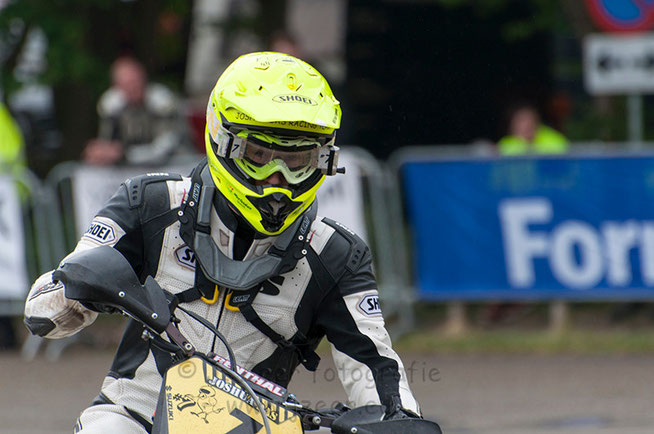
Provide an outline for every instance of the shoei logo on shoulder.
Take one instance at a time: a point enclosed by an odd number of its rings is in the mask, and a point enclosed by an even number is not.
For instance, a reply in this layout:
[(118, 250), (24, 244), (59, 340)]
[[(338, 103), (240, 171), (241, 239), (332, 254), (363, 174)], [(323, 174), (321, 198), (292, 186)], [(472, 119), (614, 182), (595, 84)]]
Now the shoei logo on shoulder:
[(109, 244), (116, 239), (114, 228), (106, 224), (97, 221), (93, 221), (87, 231), (83, 237), (94, 241), (100, 244)]
[(374, 294), (371, 294), (364, 296), (358, 304), (359, 310), (366, 315), (370, 316), (379, 315), (382, 313), (380, 308), (379, 299), (378, 295)]
[(183, 245), (175, 250), (175, 255), (177, 262), (186, 267), (191, 269), (195, 269), (196, 265), (196, 261), (195, 254), (188, 246)]
[(315, 106), (318, 104), (310, 98), (300, 95), (296, 95), (290, 94), (288, 95), (278, 95), (273, 97), (273, 101), (277, 102), (286, 103), (300, 103), (313, 106)]

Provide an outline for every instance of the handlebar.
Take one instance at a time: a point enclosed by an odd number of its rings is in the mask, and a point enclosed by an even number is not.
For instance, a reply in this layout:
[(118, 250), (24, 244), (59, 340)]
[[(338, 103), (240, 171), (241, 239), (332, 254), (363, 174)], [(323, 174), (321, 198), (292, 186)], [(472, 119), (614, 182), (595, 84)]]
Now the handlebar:
[[(70, 254), (53, 274), (53, 280), (64, 282), (66, 297), (78, 301), (95, 310), (107, 312), (120, 311), (135, 319), (156, 334), (144, 330), (144, 336), (158, 347), (187, 359), (194, 355), (221, 369), (249, 393), (262, 417), (267, 434), (271, 432), (266, 411), (258, 395), (239, 373), (234, 354), (226, 339), (215, 326), (199, 315), (178, 305), (177, 299), (162, 289), (152, 277), (148, 276), (142, 285), (130, 264), (120, 252), (108, 245)], [(399, 432), (426, 433), (442, 433), (436, 423), (420, 419), (384, 420), (385, 409), (382, 405), (365, 406), (351, 410), (345, 406), (318, 411), (301, 405), (292, 394), (280, 404), (300, 415), (303, 429), (314, 430), (322, 426), (331, 428), (334, 433), (395, 433)], [(211, 331), (225, 345), (231, 365), (218, 364), (212, 357), (197, 351), (181, 333), (176, 325), (179, 321), (174, 314), (175, 309), (179, 309)], [(160, 337), (165, 332), (170, 342)]]

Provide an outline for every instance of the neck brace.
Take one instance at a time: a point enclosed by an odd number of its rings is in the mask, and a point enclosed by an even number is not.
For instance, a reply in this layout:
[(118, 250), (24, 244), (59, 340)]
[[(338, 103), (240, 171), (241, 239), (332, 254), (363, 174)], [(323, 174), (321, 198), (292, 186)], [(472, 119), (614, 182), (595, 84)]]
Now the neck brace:
[(214, 195), (219, 194), (214, 186), (208, 167), (204, 161), (192, 172), (190, 193), (178, 212), (180, 224), (180, 236), (195, 253), (196, 260), (203, 274), (213, 283), (236, 291), (245, 291), (272, 277), (292, 270), (299, 259), (306, 255), (308, 240), (307, 234), (318, 211), (315, 201), (304, 214), (275, 239), (273, 245), (264, 256), (242, 261), (234, 260), (222, 253), (211, 237), (210, 218)]

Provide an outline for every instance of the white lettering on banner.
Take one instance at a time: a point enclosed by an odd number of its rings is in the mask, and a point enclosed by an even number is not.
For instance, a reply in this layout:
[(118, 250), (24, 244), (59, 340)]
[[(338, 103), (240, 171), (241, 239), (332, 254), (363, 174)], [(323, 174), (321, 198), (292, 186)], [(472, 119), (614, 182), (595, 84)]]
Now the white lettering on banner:
[(641, 268), (644, 284), (648, 286), (654, 286), (654, 225), (645, 224), (643, 228), (641, 240), (642, 244), (640, 259), (641, 261)]
[(564, 221), (554, 226), (549, 233), (543, 229), (539, 230), (532, 226), (549, 224), (554, 216), (551, 202), (545, 198), (528, 198), (526, 199), (508, 199), (501, 202), (498, 210), (502, 232), (508, 281), (513, 287), (526, 288), (533, 286), (535, 282), (534, 260), (538, 258), (547, 259), (555, 279), (570, 288), (585, 289), (595, 286), (605, 277), (608, 284), (615, 287), (628, 286), (633, 280), (631, 258), (632, 250), (640, 254), (640, 266), (643, 283), (648, 286), (654, 286), (654, 221), (627, 220), (623, 222), (609, 221), (603, 222), (599, 230), (586, 222), (575, 220)]
[(501, 202), (499, 206), (499, 213), (502, 230), (506, 263), (510, 285), (517, 287), (531, 287), (535, 280), (532, 258), (538, 256), (544, 256), (547, 252), (547, 240), (544, 234), (529, 234), (528, 224), (544, 224), (552, 218), (552, 210), (547, 201), (539, 199), (525, 199), (520, 201), (508, 200)]
[[(584, 222), (578, 221), (566, 221), (557, 226), (552, 232), (551, 239), (551, 252), (549, 256), (550, 264), (554, 275), (562, 284), (575, 288), (592, 287), (601, 281), (603, 271), (601, 242), (593, 227)], [(578, 264), (575, 256), (575, 246), (578, 246), (580, 259)]]
[(609, 284), (613, 286), (624, 286), (629, 284), (632, 280), (632, 273), (629, 258), (630, 250), (638, 247), (641, 230), (641, 225), (632, 219), (623, 223), (611, 222), (606, 222), (603, 226), (602, 231), (605, 237), (607, 262), (607, 279)]

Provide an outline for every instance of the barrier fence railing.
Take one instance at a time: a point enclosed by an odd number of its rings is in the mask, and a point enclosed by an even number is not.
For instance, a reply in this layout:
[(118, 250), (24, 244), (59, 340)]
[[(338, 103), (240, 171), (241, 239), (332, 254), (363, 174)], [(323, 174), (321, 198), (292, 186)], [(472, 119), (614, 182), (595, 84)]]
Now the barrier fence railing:
[[(388, 174), (372, 155), (358, 147), (345, 147), (340, 155), (340, 165), (347, 167), (346, 174), (327, 178), (318, 193), (319, 215), (332, 218), (350, 228), (369, 242), (374, 251), (375, 270), (378, 276), (381, 297), (385, 309), (389, 314), (398, 315), (407, 298), (398, 296), (401, 289), (406, 287), (397, 271), (393, 243), (388, 234), (393, 230), (385, 203), (388, 186)], [(116, 191), (120, 183), (129, 177), (148, 172), (170, 172), (188, 174), (197, 163), (200, 157), (189, 159), (175, 161), (165, 167), (114, 167), (108, 168), (87, 166), (77, 162), (64, 162), (52, 169), (46, 180), (47, 192), (43, 199), (53, 211), (50, 222), (60, 229), (50, 232), (47, 239), (52, 258), (57, 262), (71, 251), (95, 214), (109, 197)]]
[[(654, 153), (642, 148), (616, 152), (621, 146), (574, 145), (569, 155), (501, 158), (476, 146), (426, 147), (403, 148), (383, 164), (361, 148), (345, 147), (341, 161), (348, 169), (346, 176), (329, 177), (319, 192), (319, 214), (341, 222), (363, 236), (373, 249), (382, 305), (396, 336), (414, 327), (413, 306), (417, 301), (556, 300), (654, 300)], [(169, 170), (186, 174), (197, 163), (197, 159), (177, 162), (168, 168), (89, 168), (78, 163), (63, 163), (52, 170), (44, 184), (29, 172), (21, 183), (28, 192), (22, 200), (17, 193), (3, 194), (3, 201), (23, 210), (22, 230), (1, 231), (8, 205), (0, 207), (0, 234), (23, 233), (22, 247), (7, 249), (11, 255), (24, 250), (24, 274), (19, 296), (8, 297), (0, 291), (0, 314), (21, 315), (28, 286), (37, 275), (53, 268), (72, 249), (95, 213), (125, 178), (147, 172)], [(4, 258), (5, 269), (14, 267)]]
[(0, 177), (0, 238), (3, 249), (0, 255), (0, 316), (13, 316), (22, 314), (26, 295), (33, 279), (53, 265), (48, 237), (49, 227), (45, 198), (48, 193), (43, 185), (32, 172), (26, 170), (18, 177), (7, 175)]

